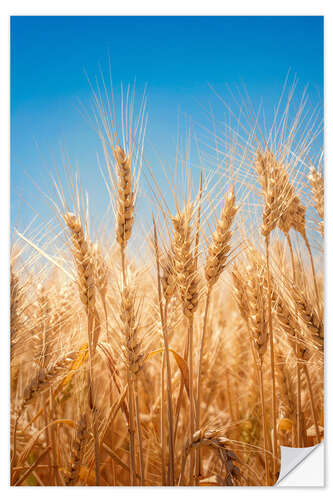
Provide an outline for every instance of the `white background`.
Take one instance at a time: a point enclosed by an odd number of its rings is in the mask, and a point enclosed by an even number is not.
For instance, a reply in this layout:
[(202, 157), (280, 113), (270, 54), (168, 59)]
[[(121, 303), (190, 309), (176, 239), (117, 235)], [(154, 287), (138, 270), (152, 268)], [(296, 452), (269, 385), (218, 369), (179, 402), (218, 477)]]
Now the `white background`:
[[(119, 498), (130, 496), (135, 497), (182, 497), (187, 494), (195, 498), (206, 494), (211, 498), (233, 498), (240, 496), (257, 499), (262, 497), (301, 494), (303, 498), (312, 498), (328, 494), (332, 487), (329, 472), (332, 468), (329, 420), (332, 420), (329, 380), (333, 380), (329, 361), (332, 342), (329, 337), (333, 334), (330, 330), (332, 315), (329, 305), (333, 303), (332, 286), (332, 257), (333, 253), (331, 220), (333, 212), (333, 173), (332, 103), (331, 94), (333, 86), (332, 70), (333, 20), (331, 12), (332, 0), (301, 0), (257, 1), (253, 0), (241, 1), (211, 1), (207, 0), (195, 1), (168, 0), (167, 2), (138, 0), (134, 1), (95, 1), (91, 2), (63, 0), (51, 1), (2, 1), (0, 8), (0, 54), (1, 86), (0, 99), (0, 141), (0, 216), (1, 230), (0, 253), (1, 310), (0, 337), (0, 420), (0, 487), (2, 498), (9, 497), (51, 497), (86, 498), (96, 494), (100, 497)], [(299, 491), (283, 488), (212, 488), (208, 490), (204, 488), (157, 488), (119, 488), (115, 489), (103, 488), (96, 489), (86, 488), (23, 488), (9, 488), (9, 453), (9, 205), (9, 15), (172, 15), (325, 15), (325, 124), (326, 224), (325, 228), (326, 246), (326, 255), (331, 257), (326, 259), (326, 332), (325, 336), (326, 350), (326, 424), (325, 428), (326, 444), (325, 460), (326, 478), (326, 489), (303, 488)]]

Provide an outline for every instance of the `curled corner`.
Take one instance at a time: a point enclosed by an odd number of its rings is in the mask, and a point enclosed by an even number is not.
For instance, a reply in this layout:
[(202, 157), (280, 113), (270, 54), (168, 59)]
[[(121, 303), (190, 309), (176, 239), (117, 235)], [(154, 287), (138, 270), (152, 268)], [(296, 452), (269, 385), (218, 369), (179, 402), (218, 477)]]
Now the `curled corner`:
[[(281, 446), (281, 466), (279, 476), (275, 486), (284, 486), (280, 484), (283, 480), (289, 474), (315, 450), (322, 445), (323, 448), (323, 442), (310, 447), (302, 448), (293, 448), (289, 447)], [(321, 473), (321, 477), (323, 477), (323, 470), (318, 472)], [(319, 466), (323, 469), (323, 463)]]

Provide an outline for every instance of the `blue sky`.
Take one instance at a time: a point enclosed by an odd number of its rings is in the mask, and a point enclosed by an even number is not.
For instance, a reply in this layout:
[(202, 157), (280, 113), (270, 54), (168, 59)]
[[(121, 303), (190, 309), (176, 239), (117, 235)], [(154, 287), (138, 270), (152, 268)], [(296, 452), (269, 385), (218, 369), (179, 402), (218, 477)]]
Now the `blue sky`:
[(97, 167), (96, 153), (101, 151), (95, 132), (79, 112), (78, 100), (88, 107), (91, 93), (86, 74), (93, 80), (101, 71), (107, 74), (110, 57), (116, 100), (119, 96), (120, 83), (129, 84), (135, 79), (138, 96), (147, 84), (148, 108), (148, 124), (146, 138), (146, 153), (150, 163), (156, 172), (160, 169), (159, 160), (172, 162), (175, 155), (179, 115), (189, 117), (195, 123), (205, 123), (205, 111), (210, 105), (218, 117), (223, 111), (209, 84), (228, 102), (227, 84), (232, 88), (244, 84), (254, 103), (258, 104), (261, 98), (268, 110), (272, 108), (279, 98), (288, 70), (298, 77), (300, 91), (308, 83), (310, 99), (314, 105), (323, 99), (323, 19), (319, 17), (36, 17), (11, 17), (11, 192), (12, 224), (23, 230), (37, 211), (48, 219), (52, 214), (45, 199), (34, 184), (47, 191), (49, 186), (49, 173), (56, 166), (61, 167), (61, 147), (67, 151), (73, 165), (78, 164), (84, 186), (89, 187), (91, 201), (97, 213), (102, 213), (108, 200), (107, 194)]

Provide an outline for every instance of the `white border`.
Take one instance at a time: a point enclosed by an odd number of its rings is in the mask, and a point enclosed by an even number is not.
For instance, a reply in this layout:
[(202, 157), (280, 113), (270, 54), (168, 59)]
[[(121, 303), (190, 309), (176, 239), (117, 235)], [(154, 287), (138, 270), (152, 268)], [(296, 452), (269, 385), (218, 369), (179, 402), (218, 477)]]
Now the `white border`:
[[(0, 30), (1, 69), (0, 136), (1, 143), (0, 152), (1, 157), (0, 170), (0, 205), (2, 240), (0, 245), (1, 291), (0, 368), (1, 372), (0, 383), (1, 418), (0, 427), (1, 436), (0, 445), (0, 489), (4, 495), (11, 497), (32, 497), (49, 495), (55, 497), (60, 494), (58, 488), (48, 488), (47, 493), (44, 488), (8, 488), (9, 477), (8, 464), (9, 446), (8, 428), (9, 422), (9, 350), (8, 346), (9, 304), (8, 282), (9, 230), (9, 15), (238, 15), (325, 15), (325, 69), (326, 171), (326, 254), (333, 256), (333, 250), (330, 217), (333, 217), (332, 164), (332, 138), (330, 133), (331, 101), (329, 92), (333, 85), (331, 76), (332, 56), (329, 48), (333, 47), (331, 13), (332, 0), (307, 0), (297, 1), (293, 0), (265, 1), (248, 0), (227, 2), (219, 1), (180, 1), (170, 0), (166, 3), (141, 0), (114, 2), (96, 0), (85, 4), (81, 1), (58, 0), (54, 2), (13, 0), (2, 2), (0, 8), (1, 19)], [(278, 488), (271, 488), (269, 492), (264, 488), (243, 488), (210, 488), (209, 492), (201, 488), (182, 489), (152, 488), (119, 488), (115, 489), (99, 488), (97, 495), (111, 497), (134, 496), (179, 496), (187, 493), (196, 498), (202, 494), (212, 497), (219, 497), (244, 495), (248, 498), (257, 498), (263, 495), (279, 495), (282, 491)], [(332, 257), (326, 261), (326, 349), (326, 382), (333, 379), (330, 373), (329, 352), (332, 343), (329, 338), (333, 333), (329, 331), (330, 319), (329, 302), (331, 297)], [(84, 498), (97, 493), (95, 489), (87, 488), (60, 489), (61, 496)], [(327, 487), (314, 492), (312, 488), (302, 489), (301, 493), (304, 498), (328, 494), (331, 487), (330, 477), (326, 475)], [(328, 439), (331, 430), (326, 425), (325, 429), (326, 437), (326, 471), (332, 469)], [(330, 422), (327, 415), (331, 415), (328, 392), (331, 384), (326, 384), (326, 423)]]
[(321, 15), (328, 14), (331, 0), (279, 0), (262, 1), (256, 0), (236, 0), (228, 2), (209, 0), (204, 1), (192, 0), (173, 0), (156, 2), (151, 0), (124, 0), (120, 2), (112, 2), (104, 0), (96, 0), (92, 2), (83, 2), (79, 0), (62, 0), (47, 3), (40, 0), (31, 0), (27, 2), (23, 0), (2, 1), (1, 10), (7, 15), (126, 15)]
[(322, 15), (328, 13), (330, 0), (290, 0), (270, 1), (270, 2), (254, 0), (236, 0), (232, 2), (227, 2), (208, 0), (204, 2), (196, 0), (177, 0), (170, 0), (166, 2), (157, 2), (146, 0), (125, 0), (121, 2), (111, 2), (103, 0), (97, 0), (93, 2), (71, 1), (60, 0), (56, 2), (45, 2), (34, 0), (27, 2), (23, 0), (2, 1), (2, 8), (7, 14), (18, 15), (132, 15), (257, 15)]

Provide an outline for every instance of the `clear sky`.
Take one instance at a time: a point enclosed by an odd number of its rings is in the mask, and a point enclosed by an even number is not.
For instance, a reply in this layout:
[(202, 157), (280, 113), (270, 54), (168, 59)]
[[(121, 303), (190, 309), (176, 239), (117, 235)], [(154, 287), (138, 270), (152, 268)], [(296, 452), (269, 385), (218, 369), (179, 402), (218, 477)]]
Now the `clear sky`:
[(100, 146), (95, 133), (79, 112), (78, 100), (89, 107), (91, 92), (86, 74), (93, 80), (100, 70), (107, 74), (110, 56), (113, 82), (117, 100), (121, 81), (126, 85), (135, 79), (138, 95), (147, 86), (149, 120), (146, 137), (146, 148), (150, 163), (156, 171), (160, 168), (158, 158), (170, 162), (176, 150), (178, 113), (183, 113), (197, 123), (204, 123), (204, 110), (211, 106), (217, 116), (219, 112), (218, 100), (208, 84), (227, 100), (226, 85), (232, 87), (244, 84), (251, 98), (257, 104), (262, 97), (267, 108), (273, 107), (279, 98), (288, 70), (299, 79), (301, 89), (308, 84), (310, 97), (314, 105), (323, 99), (323, 17), (34, 17), (11, 17), (11, 186), (12, 224), (24, 228), (34, 216), (35, 210), (49, 218), (51, 213), (45, 200), (33, 183), (46, 191), (49, 184), (49, 170), (61, 163), (61, 146), (67, 151), (73, 164), (79, 166), (84, 186), (89, 188), (91, 200), (97, 211), (103, 211), (107, 200), (107, 194), (97, 167), (96, 152), (100, 152)]

